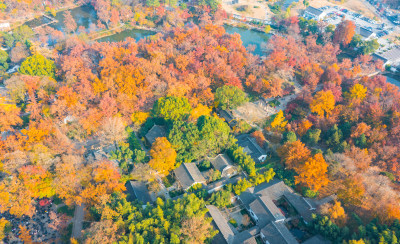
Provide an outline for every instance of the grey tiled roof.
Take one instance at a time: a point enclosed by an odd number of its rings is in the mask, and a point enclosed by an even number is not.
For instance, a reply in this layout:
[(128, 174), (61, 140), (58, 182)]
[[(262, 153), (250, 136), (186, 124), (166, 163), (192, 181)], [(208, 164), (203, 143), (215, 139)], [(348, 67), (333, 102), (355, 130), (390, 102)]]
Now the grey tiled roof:
[(384, 53), (380, 54), (374, 54), (377, 56), (383, 58), (381, 59), (386, 59), (388, 61), (393, 63), (398, 62), (400, 61), (400, 47), (396, 47)]
[(318, 16), (322, 14), (324, 12), (320, 10), (311, 6), (310, 6), (304, 11), (307, 13), (309, 13), (313, 15)]
[(164, 126), (154, 125), (147, 133), (145, 136), (146, 139), (149, 144), (153, 144), (157, 138), (162, 137), (166, 137), (166, 132)]
[(238, 141), (237, 142), (238, 145), (244, 149), (244, 153), (245, 152), (252, 157), (255, 162), (259, 162), (258, 158), (262, 156), (262, 155), (266, 155), (266, 153), (257, 143), (255, 139), (248, 134), (243, 134), (236, 137)]
[(177, 179), (180, 183), (183, 189), (187, 189), (191, 187), (192, 185), (196, 183), (200, 183), (204, 184), (206, 181), (201, 173), (198, 169), (195, 163), (184, 163), (174, 170), (175, 175)]
[(218, 209), (218, 208), (212, 205), (208, 205), (206, 206), (214, 222), (222, 235), (228, 244), (229, 244), (233, 243), (234, 237), (234, 233), (230, 227), (227, 221)]
[(268, 225), (261, 229), (261, 233), (263, 234), (265, 239), (271, 244), (297, 244), (298, 242), (290, 232), (284, 224), (283, 222), (272, 222), (268, 224)]
[(328, 244), (332, 243), (328, 240), (327, 240), (320, 235), (316, 235), (307, 240), (302, 243), (304, 244)]
[(374, 32), (371, 31), (365, 28), (361, 27), (357, 28), (356, 29), (357, 34), (358, 34), (365, 38), (369, 38)]
[(126, 185), (128, 193), (130, 194), (130, 200), (134, 200), (136, 199), (140, 201), (144, 204), (145, 204), (148, 202), (152, 203), (153, 202), (147, 187), (145, 183), (140, 181), (128, 181)]
[(211, 158), (209, 159), (215, 170), (220, 170), (218, 171), (223, 172), (224, 169), (228, 167), (231, 167), (233, 164), (230, 159), (226, 154), (220, 154), (215, 157), (216, 158)]

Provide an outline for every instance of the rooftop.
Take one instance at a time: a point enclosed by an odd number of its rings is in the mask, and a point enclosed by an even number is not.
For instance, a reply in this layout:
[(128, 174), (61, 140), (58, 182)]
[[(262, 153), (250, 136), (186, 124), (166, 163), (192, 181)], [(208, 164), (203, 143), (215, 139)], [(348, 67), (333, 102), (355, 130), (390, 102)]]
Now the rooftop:
[(321, 10), (314, 7), (310, 6), (305, 10), (305, 13), (307, 13), (317, 16), (321, 15), (324, 12)]
[(254, 161), (259, 162), (259, 158), (263, 155), (266, 155), (266, 153), (257, 143), (255, 139), (248, 134), (243, 134), (236, 137), (238, 141), (237, 144), (243, 148), (246, 153), (252, 157)]
[(378, 58), (383, 60), (385, 63), (385, 61), (393, 63), (400, 62), (400, 47), (395, 47), (397, 48), (394, 48), (381, 54), (373, 54), (374, 58)]
[(152, 203), (153, 201), (152, 199), (145, 183), (140, 181), (128, 181), (126, 185), (127, 190), (130, 195), (130, 199), (131, 201), (136, 200), (136, 199), (140, 201), (144, 204), (148, 203), (148, 202)]
[(162, 137), (166, 137), (166, 135), (167, 135), (164, 127), (163, 126), (155, 125), (146, 133), (145, 138), (149, 144), (153, 144), (157, 138)]
[(277, 222), (272, 222), (268, 224), (268, 225), (261, 229), (261, 233), (263, 234), (265, 239), (271, 244), (297, 244), (298, 242), (283, 223), (282, 222), (276, 223)]
[(225, 168), (230, 167), (233, 165), (233, 164), (229, 157), (225, 154), (219, 154), (214, 158), (210, 158), (210, 161), (213, 166), (215, 170), (219, 170), (221, 173)]
[(228, 223), (227, 221), (218, 209), (218, 208), (212, 205), (208, 205), (206, 206), (209, 211), (210, 214), (213, 219), (214, 222), (222, 235), (228, 244), (229, 244), (233, 243), (234, 239), (234, 235), (235, 235)]
[(187, 189), (191, 187), (193, 184), (198, 183), (205, 183), (206, 181), (201, 173), (197, 167), (195, 163), (184, 163), (174, 170), (175, 175), (177, 179), (180, 183), (183, 189)]
[(356, 30), (357, 34), (361, 35), (363, 38), (367, 38), (371, 37), (374, 33), (374, 32), (367, 29), (363, 27), (360, 27), (356, 28)]

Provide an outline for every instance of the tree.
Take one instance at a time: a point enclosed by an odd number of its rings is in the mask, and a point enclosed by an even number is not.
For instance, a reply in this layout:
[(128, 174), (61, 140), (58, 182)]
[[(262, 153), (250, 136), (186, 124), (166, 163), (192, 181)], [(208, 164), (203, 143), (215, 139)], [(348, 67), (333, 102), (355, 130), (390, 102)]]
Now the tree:
[(297, 141), (297, 137), (295, 133), (292, 131), (288, 131), (284, 133), (283, 136), (282, 140), (282, 144), (284, 144), (288, 142), (293, 142)]
[(187, 218), (183, 220), (181, 230), (180, 230), (183, 236), (185, 241), (188, 243), (200, 244), (204, 243), (207, 238), (211, 238), (212, 236), (212, 232), (213, 228), (210, 222), (206, 221), (204, 221), (204, 218), (200, 216), (192, 216), (194, 217)]
[(304, 142), (311, 146), (316, 146), (320, 139), (321, 130), (319, 129), (315, 129), (313, 130), (309, 130), (303, 138)]
[(24, 43), (27, 39), (35, 34), (31, 28), (26, 25), (23, 25), (18, 27), (13, 30), (13, 35), (15, 39), (15, 41), (19, 42)]
[(355, 33), (356, 26), (355, 26), (354, 22), (347, 20), (343, 20), (337, 27), (334, 33), (334, 37), (333, 39), (335, 43), (337, 43), (341, 44), (345, 47), (347, 47), (350, 42), (351, 42), (353, 37)]
[(21, 66), (18, 71), (22, 74), (30, 75), (35, 76), (48, 76), (54, 78), (55, 78), (55, 66), (54, 61), (49, 60), (47, 59), (43, 56), (39, 54), (36, 54), (32, 56), (29, 56), (26, 60), (22, 62)]
[(287, 168), (292, 169), (296, 168), (300, 163), (305, 161), (310, 157), (311, 153), (309, 149), (299, 140), (298, 140), (294, 142), (288, 142), (286, 143), (277, 150), (278, 154), (281, 158), (281, 160)]
[(327, 132), (325, 137), (326, 139), (326, 144), (334, 151), (339, 151), (339, 145), (341, 144), (342, 140), (343, 133), (342, 132), (338, 127), (336, 124), (330, 128)]
[(4, 218), (1, 218), (0, 221), (0, 240), (3, 240), (5, 237), (10, 226), (10, 225), (9, 221)]
[(32, 238), (29, 232), (25, 226), (23, 226), (19, 225), (20, 231), (19, 240), (20, 238), (23, 242), (24, 243), (29, 244), (33, 244)]
[(257, 143), (260, 147), (264, 147), (264, 145), (266, 141), (266, 140), (262, 132), (263, 131), (261, 131), (257, 130), (259, 131), (255, 131), (250, 135), (256, 139)]
[(133, 164), (132, 160), (133, 158), (134, 152), (129, 148), (129, 144), (127, 143), (121, 142), (120, 141), (119, 146), (116, 151), (111, 152), (111, 154), (110, 159), (114, 159), (118, 160), (120, 168), (125, 172), (127, 172), (131, 171)]
[(6, 51), (0, 49), (0, 71), (6, 71), (8, 69), (8, 65), (7, 60), (8, 60), (8, 56), (7, 52), (4, 52)]
[(99, 222), (93, 222), (88, 230), (86, 230), (85, 241), (84, 243), (92, 244), (107, 243), (113, 243), (118, 241), (119, 237), (119, 233), (117, 224), (111, 220), (102, 220)]
[(197, 126), (199, 130), (200, 134), (199, 149), (204, 155), (210, 155), (218, 153), (222, 150), (227, 148), (231, 145), (232, 141), (230, 135), (230, 128), (227, 123), (220, 119), (216, 117), (206, 116), (200, 116), (197, 122)]
[(70, 11), (65, 11), (64, 14), (64, 24), (65, 28), (68, 33), (75, 32), (76, 28), (77, 30), (77, 25)]
[(168, 140), (164, 137), (159, 137), (154, 142), (150, 151), (151, 160), (149, 161), (149, 165), (160, 174), (163, 175), (168, 175), (170, 171), (174, 169), (175, 167), (176, 159), (177, 155), (175, 150), (172, 147), (172, 146)]
[(158, 99), (153, 108), (153, 112), (156, 117), (160, 117), (165, 119), (166, 120), (182, 120), (186, 118), (190, 113), (192, 109), (187, 98), (182, 97), (168, 96), (166, 97), (162, 97)]
[(9, 79), (5, 81), (4, 82), (5, 87), (7, 88), (8, 94), (13, 102), (17, 103), (26, 101), (25, 100), (25, 96), (27, 92), (27, 89), (24, 81), (21, 76), (15, 75)]
[(223, 109), (235, 109), (247, 101), (247, 97), (245, 92), (244, 92), (236, 86), (232, 86), (224, 85), (224, 86), (217, 88), (215, 95), (215, 102), (217, 106)]
[(346, 214), (344, 209), (339, 201), (335, 201), (335, 203), (329, 209), (329, 214), (331, 218), (335, 220), (335, 223), (339, 225), (339, 226), (343, 226), (345, 222), (346, 218)]
[(380, 45), (377, 40), (378, 39), (372, 39), (374, 40), (369, 40), (362, 43), (361, 50), (362, 54), (367, 55), (373, 53), (378, 49)]
[(209, 200), (210, 204), (220, 207), (225, 207), (231, 204), (231, 194), (230, 192), (225, 190), (220, 190), (222, 191), (217, 191), (212, 194), (210, 199)]
[(248, 181), (246, 179), (242, 179), (238, 181), (236, 185), (233, 186), (233, 189), (236, 195), (240, 195), (242, 192), (247, 191), (245, 190), (253, 185)]
[(367, 92), (367, 88), (361, 84), (357, 83), (350, 89), (350, 95), (352, 98), (359, 99), (362, 101), (366, 96)]
[(282, 110), (280, 110), (275, 116), (270, 124), (271, 128), (279, 131), (283, 131), (288, 122), (287, 122), (285, 118)]
[(148, 7), (152, 7), (153, 9), (160, 6), (160, 4), (158, 0), (146, 0), (146, 4)]
[(317, 92), (313, 99), (311, 105), (310, 103), (310, 108), (312, 112), (316, 113), (321, 117), (327, 116), (328, 118), (335, 106), (335, 100), (333, 95), (331, 91), (329, 90), (327, 91), (321, 91)]
[(10, 56), (11, 62), (15, 63), (19, 63), (20, 62), (24, 59), (29, 56), (29, 53), (26, 47), (26, 45), (20, 42), (16, 42), (18, 43), (14, 45), (16, 46), (12, 49), (11, 50)]
[(271, 30), (271, 26), (270, 25), (266, 25), (264, 29), (264, 32), (267, 34), (269, 34)]
[(107, 118), (106, 118), (102, 121), (101, 128), (99, 133), (100, 141), (105, 144), (108, 144), (113, 143), (117, 149), (118, 142), (125, 140), (128, 136), (128, 135), (125, 129), (125, 124), (122, 118), (120, 117), (109, 117)]
[(321, 187), (326, 185), (329, 183), (329, 179), (327, 177), (327, 171), (328, 165), (322, 155), (319, 153), (309, 158), (305, 163), (295, 166), (295, 170), (298, 175), (299, 176), (295, 176), (295, 183), (303, 185), (310, 188), (314, 191), (318, 191)]

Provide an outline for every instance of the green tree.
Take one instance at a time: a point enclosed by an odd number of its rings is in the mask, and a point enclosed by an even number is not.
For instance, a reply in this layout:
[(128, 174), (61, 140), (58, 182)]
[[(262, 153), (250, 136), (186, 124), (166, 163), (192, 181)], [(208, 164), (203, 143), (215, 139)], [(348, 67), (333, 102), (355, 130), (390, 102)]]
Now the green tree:
[(3, 39), (4, 44), (9, 48), (13, 47), (13, 45), (15, 40), (13, 35), (6, 32), (2, 32), (1, 35), (1, 36)]
[(197, 126), (199, 130), (200, 136), (200, 140), (198, 143), (199, 149), (202, 153), (202, 155), (212, 155), (220, 152), (224, 149), (228, 148), (232, 143), (232, 139), (230, 135), (230, 128), (227, 123), (220, 119), (215, 117), (208, 116), (200, 116), (197, 122)]
[(189, 114), (190, 116), (190, 113), (192, 109), (187, 98), (182, 97), (168, 96), (166, 97), (162, 97), (158, 99), (153, 108), (153, 112), (156, 117), (160, 117), (165, 119), (166, 120), (175, 120), (173, 121), (186, 119)]
[(142, 150), (138, 149), (134, 149), (133, 154), (133, 158), (136, 164), (137, 163), (144, 163), (146, 156), (146, 152)]
[(221, 191), (214, 192), (211, 196), (209, 200), (210, 204), (220, 207), (225, 207), (231, 204), (231, 193), (225, 190), (221, 190)]
[(284, 144), (288, 142), (292, 142), (297, 141), (297, 137), (295, 133), (296, 132), (290, 131), (288, 131), (284, 133), (283, 136), (282, 140), (282, 144)]
[(18, 27), (13, 30), (13, 34), (15, 41), (23, 43), (24, 42), (30, 37), (34, 35), (34, 34), (33, 30), (29, 27), (25, 25), (23, 25)]
[(356, 138), (355, 143), (356, 146), (363, 149), (367, 147), (367, 140), (365, 134), (361, 134), (360, 137)]
[(245, 92), (242, 91), (242, 90), (235, 86), (228, 86), (224, 85), (224, 86), (217, 88), (215, 95), (215, 101), (218, 106), (223, 109), (234, 109), (246, 102), (248, 100)]
[(333, 127), (328, 130), (325, 137), (326, 139), (326, 144), (335, 152), (339, 151), (339, 145), (341, 144), (342, 138), (342, 132), (339, 128), (338, 130), (338, 126), (335, 124)]
[(309, 129), (305, 135), (304, 134), (303, 141), (306, 143), (311, 146), (316, 146), (320, 139), (321, 130), (319, 129), (311, 129), (310, 131)]
[(362, 45), (362, 49), (361, 47), (362, 53), (362, 54), (367, 55), (365, 54), (370, 54), (376, 51), (379, 47), (380, 46), (377, 40), (375, 39), (367, 41), (365, 41)]
[(36, 76), (48, 76), (54, 78), (55, 78), (55, 66), (54, 61), (47, 59), (43, 56), (39, 54), (35, 54), (37, 55), (30, 56), (23, 62), (22, 63), (19, 72), (22, 74)]
[(132, 150), (130, 150), (129, 145), (128, 143), (120, 142), (117, 150), (111, 152), (111, 156), (110, 159), (116, 159), (119, 163), (120, 168), (126, 173), (130, 172), (132, 170), (133, 166), (133, 160), (132, 162), (133, 154), (134, 154)]
[(242, 150), (244, 150), (244, 149), (236, 144), (234, 144), (229, 148), (227, 152), (229, 157), (235, 162), (251, 177), (256, 176), (255, 161), (251, 158), (252, 157)]
[(148, 7), (152, 7), (153, 9), (160, 6), (160, 2), (157, 0), (146, 0), (146, 4)]
[(6, 71), (8, 68), (9, 67), (7, 62), (8, 60), (8, 53), (3, 50), (0, 49), (0, 71)]
[(191, 123), (187, 123), (182, 121), (174, 121), (172, 128), (169, 133), (168, 139), (171, 143), (178, 154), (177, 159), (178, 162), (190, 162), (198, 158), (202, 155), (202, 151), (199, 150), (198, 142), (200, 141), (200, 133), (198, 128), (195, 124)]

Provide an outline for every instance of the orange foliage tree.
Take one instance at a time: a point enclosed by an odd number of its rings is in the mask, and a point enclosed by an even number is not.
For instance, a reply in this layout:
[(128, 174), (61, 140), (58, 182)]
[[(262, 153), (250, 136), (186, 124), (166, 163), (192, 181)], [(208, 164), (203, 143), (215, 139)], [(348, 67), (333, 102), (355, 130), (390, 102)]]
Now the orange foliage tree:
[(303, 185), (309, 188), (314, 191), (318, 191), (321, 187), (326, 185), (330, 182), (327, 176), (327, 171), (328, 165), (324, 159), (322, 154), (317, 154), (309, 158), (306, 162), (295, 167), (295, 170), (298, 175), (299, 176), (295, 176), (295, 183)]
[(176, 152), (172, 147), (171, 143), (164, 137), (159, 137), (154, 142), (150, 151), (151, 160), (149, 161), (149, 165), (161, 175), (168, 175), (171, 170), (174, 169), (176, 161), (177, 154)]
[(301, 162), (303, 162), (309, 158), (311, 154), (310, 150), (299, 140), (292, 142), (288, 142), (286, 143), (278, 149), (278, 154), (281, 158), (281, 160), (285, 165), (287, 168), (292, 169), (296, 168)]

